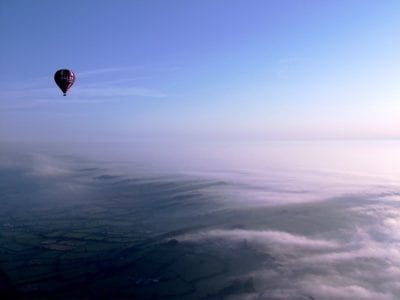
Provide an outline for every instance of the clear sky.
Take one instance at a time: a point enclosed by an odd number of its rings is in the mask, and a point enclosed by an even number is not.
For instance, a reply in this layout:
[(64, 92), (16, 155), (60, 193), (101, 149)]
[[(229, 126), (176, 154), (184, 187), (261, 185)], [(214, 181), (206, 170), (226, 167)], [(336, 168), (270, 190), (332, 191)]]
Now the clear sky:
[[(0, 59), (2, 71), (0, 75), (0, 139), (65, 140), (122, 140), (140, 138), (246, 139), (335, 138), (400, 138), (400, 2), (396, 0), (376, 1), (364, 0), (338, 1), (272, 0), (126, 1), (72, 0), (66, 1), (0, 0)], [(77, 81), (65, 98), (53, 82), (53, 73), (60, 68), (69, 68), (76, 72)]]

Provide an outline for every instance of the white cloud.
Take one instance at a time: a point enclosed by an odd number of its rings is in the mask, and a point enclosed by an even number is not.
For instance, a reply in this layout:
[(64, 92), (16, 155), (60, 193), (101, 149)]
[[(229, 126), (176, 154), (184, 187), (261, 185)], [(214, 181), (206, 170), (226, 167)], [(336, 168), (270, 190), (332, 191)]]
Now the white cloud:
[(318, 299), (345, 300), (351, 300), (355, 299), (362, 300), (395, 300), (394, 296), (388, 293), (384, 293), (371, 290), (365, 287), (354, 284), (349, 284), (343, 281), (338, 284), (331, 282), (332, 278), (326, 277), (316, 277), (314, 278), (308, 278), (300, 282), (299, 286), (303, 292), (310, 295), (314, 298)]
[(123, 71), (130, 70), (130, 68), (122, 67), (112, 67), (108, 68), (102, 68), (84, 71), (80, 71), (79, 73), (79, 77), (89, 77), (94, 75), (112, 73), (116, 73)]
[(246, 240), (246, 241), (271, 247), (277, 246), (282, 245), (280, 246), (308, 249), (328, 249), (337, 248), (339, 245), (334, 241), (319, 239), (314, 239), (299, 235), (296, 235), (280, 231), (270, 231), (272, 230), (263, 231), (249, 230), (236, 229), (232, 230), (212, 230), (179, 236), (177, 239), (183, 241), (202, 241), (210, 239), (218, 239), (216, 240), (224, 239), (232, 241), (241, 241)]
[(30, 155), (31, 162), (30, 167), (31, 170), (29, 174), (36, 176), (51, 177), (56, 177), (70, 175), (71, 171), (62, 160), (55, 159), (48, 156), (36, 153)]
[(398, 299), (400, 292), (400, 285), (398, 281), (400, 274), (400, 242), (397, 238), (399, 229), (400, 210), (396, 206), (389, 203), (364, 204), (347, 210), (356, 218), (362, 216), (368, 218), (372, 221), (363, 227), (347, 228), (342, 241), (288, 233), (281, 231), (232, 229), (234, 230), (217, 229), (185, 234), (177, 237), (178, 241), (185, 242), (206, 243), (210, 246), (215, 245), (220, 246), (226, 243), (234, 247), (245, 240), (255, 251), (271, 255), (276, 262), (276, 266), (269, 264), (260, 264), (260, 268), (241, 275), (241, 279), (253, 277), (255, 289), (258, 293), (246, 295), (249, 299), (264, 299), (263, 294), (275, 299), (333, 299), (389, 300)]
[(79, 95), (79, 97), (88, 98), (101, 98), (116, 97), (114, 98), (123, 97), (142, 97), (161, 98), (167, 96), (160, 92), (153, 90), (145, 88), (139, 87), (109, 87), (82, 87), (77, 89), (75, 94)]

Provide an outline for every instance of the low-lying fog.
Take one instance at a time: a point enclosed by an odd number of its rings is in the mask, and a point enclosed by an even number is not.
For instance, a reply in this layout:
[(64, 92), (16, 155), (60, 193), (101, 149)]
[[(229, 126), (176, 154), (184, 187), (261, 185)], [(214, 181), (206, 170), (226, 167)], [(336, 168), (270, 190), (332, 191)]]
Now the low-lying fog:
[(1, 190), (0, 233), (0, 287), (10, 295), (41, 297), (59, 296), (88, 298), (97, 296), (145, 299), (331, 299), (398, 299), (400, 295), (398, 279), (400, 275), (400, 143), (395, 141), (286, 141), (237, 143), (233, 142), (159, 142), (142, 141), (133, 143), (64, 145), (40, 145), (3, 144), (0, 156), (0, 186)]

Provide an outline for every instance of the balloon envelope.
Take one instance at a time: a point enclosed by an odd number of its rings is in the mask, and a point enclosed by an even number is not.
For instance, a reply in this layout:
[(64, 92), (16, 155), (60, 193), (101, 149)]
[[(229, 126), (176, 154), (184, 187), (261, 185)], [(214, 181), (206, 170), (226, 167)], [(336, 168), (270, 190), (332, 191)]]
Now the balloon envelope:
[(61, 89), (65, 97), (68, 90), (73, 84), (75, 80), (75, 75), (71, 70), (65, 69), (61, 69), (57, 71), (56, 71), (54, 75), (54, 79), (59, 88)]

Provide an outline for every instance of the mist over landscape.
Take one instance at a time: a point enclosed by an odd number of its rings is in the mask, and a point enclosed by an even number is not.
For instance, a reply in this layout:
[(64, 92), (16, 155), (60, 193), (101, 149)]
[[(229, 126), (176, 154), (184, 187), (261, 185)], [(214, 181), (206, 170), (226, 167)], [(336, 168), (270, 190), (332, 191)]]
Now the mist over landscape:
[[(1, 288), (8, 295), (32, 298), (49, 297), (71, 298), (196, 299), (397, 299), (400, 295), (398, 279), (400, 272), (399, 232), (400, 190), (398, 185), (400, 161), (393, 156), (400, 150), (400, 143), (391, 141), (332, 142), (266, 142), (247, 145), (219, 144), (212, 149), (213, 157), (223, 156), (223, 165), (210, 164), (205, 150), (202, 156), (190, 150), (181, 166), (174, 162), (175, 168), (159, 157), (156, 168), (142, 157), (139, 161), (125, 149), (125, 156), (89, 158), (84, 150), (53, 151), (58, 147), (39, 148), (6, 144), (0, 156), (1, 172), (2, 207), (0, 216), (1, 238), (0, 264), (2, 271)], [(302, 156), (307, 152), (314, 163)], [(180, 158), (186, 152), (177, 148)], [(363, 157), (360, 148), (370, 154)]]

